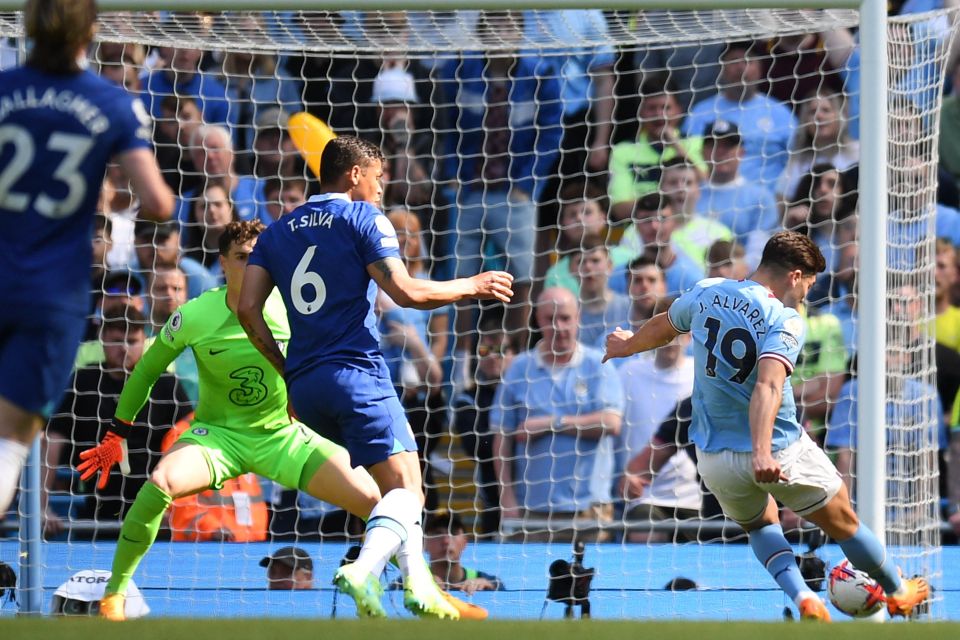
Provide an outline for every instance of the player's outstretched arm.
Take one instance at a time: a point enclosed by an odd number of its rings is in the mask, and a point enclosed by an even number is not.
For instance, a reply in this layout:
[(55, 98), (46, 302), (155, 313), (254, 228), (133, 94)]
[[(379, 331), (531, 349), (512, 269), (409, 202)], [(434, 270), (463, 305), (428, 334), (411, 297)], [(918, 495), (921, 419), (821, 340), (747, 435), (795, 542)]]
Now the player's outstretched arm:
[(508, 304), (513, 295), (512, 286), (513, 277), (509, 273), (498, 271), (488, 271), (469, 278), (463, 278), (447, 281), (433, 281), (411, 277), (402, 261), (396, 258), (389, 257), (378, 260), (367, 266), (367, 270), (372, 279), (400, 306), (429, 310), (466, 299), (495, 299)]
[(627, 357), (666, 345), (680, 334), (667, 317), (667, 312), (656, 315), (648, 321), (635, 333), (618, 327), (615, 331), (608, 335), (606, 341), (606, 352), (602, 362), (615, 358)]
[(172, 216), (175, 204), (173, 193), (164, 181), (152, 150), (142, 148), (138, 148), (119, 155), (119, 163), (124, 173), (131, 181), (133, 190), (140, 202), (139, 218), (159, 222), (168, 221)]
[(128, 378), (118, 400), (115, 416), (101, 443), (80, 453), (81, 464), (77, 468), (82, 480), (86, 480), (99, 473), (98, 489), (102, 489), (106, 487), (112, 467), (119, 464), (124, 475), (130, 474), (126, 444), (134, 419), (146, 403), (153, 387), (159, 377), (183, 350), (171, 347), (157, 339), (144, 354)]
[(787, 373), (785, 366), (778, 360), (771, 358), (760, 358), (758, 365), (758, 375), (751, 397), (749, 408), (749, 417), (752, 447), (753, 466), (756, 481), (762, 483), (773, 483), (783, 480), (787, 480), (771, 451), (773, 426), (782, 401), (783, 388)]
[(285, 359), (270, 328), (263, 317), (263, 307), (275, 285), (268, 271), (257, 265), (248, 264), (244, 272), (244, 277), (236, 312), (239, 321), (252, 343), (264, 356), (278, 372), (283, 377), (285, 368)]

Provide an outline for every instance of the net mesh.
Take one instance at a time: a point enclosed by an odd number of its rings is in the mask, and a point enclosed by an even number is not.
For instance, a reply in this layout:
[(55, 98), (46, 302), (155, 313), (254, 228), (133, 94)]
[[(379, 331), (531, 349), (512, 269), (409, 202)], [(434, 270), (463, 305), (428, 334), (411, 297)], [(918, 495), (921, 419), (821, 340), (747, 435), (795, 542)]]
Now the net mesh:
[[(166, 181), (179, 196), (179, 234), (136, 225), (136, 204), (118, 171), (108, 171), (101, 206), (109, 227), (96, 240), (99, 307), (68, 399), (47, 430), (46, 458), (51, 540), (45, 566), (51, 588), (79, 569), (108, 568), (119, 521), (159, 456), (163, 435), (197, 400), (196, 363), (185, 353), (154, 392), (148, 434), (136, 447), (134, 473), (99, 495), (74, 472), (77, 452), (94, 444), (112, 414), (120, 384), (104, 385), (104, 349), (96, 338), (99, 319), (140, 306), (154, 332), (181, 302), (220, 281), (215, 242), (230, 217), (274, 222), (316, 190), (316, 176), (291, 139), (289, 116), (306, 110), (339, 134), (356, 134), (380, 144), (386, 154), (383, 207), (400, 233), (401, 248), (411, 272), (443, 279), (497, 267), (515, 274), (517, 296), (509, 308), (463, 305), (430, 313), (405, 313), (384, 296), (377, 300), (382, 346), (424, 458), (429, 535), (463, 525), (469, 537), (492, 542), (469, 546), (463, 563), (502, 577), (508, 589), (482, 601), (518, 616), (537, 615), (550, 561), (567, 557), (567, 546), (540, 547), (539, 541), (603, 540), (589, 551), (603, 592), (595, 616), (776, 618), (784, 599), (699, 483), (685, 438), (694, 363), (683, 345), (615, 367), (592, 368), (605, 335), (617, 326), (636, 327), (703, 276), (745, 277), (757, 263), (766, 238), (781, 227), (804, 230), (820, 245), (829, 265), (808, 298), (808, 339), (793, 379), (800, 414), (811, 435), (830, 451), (855, 497), (857, 272), (858, 226), (873, 222), (858, 206), (859, 117), (860, 61), (855, 12), (783, 10), (584, 12), (294, 12), (177, 14), (158, 12), (104, 14), (90, 59), (93, 69), (139, 93), (154, 119), (156, 152)], [(887, 406), (887, 541), (906, 574), (924, 573), (939, 584), (944, 435), (941, 417), (954, 400), (936, 376), (933, 324), (956, 294), (941, 286), (939, 257), (955, 272), (959, 196), (938, 160), (939, 116), (955, 15), (941, 12), (891, 19), (889, 27), (889, 198)], [(174, 615), (275, 614), (281, 595), (263, 593), (262, 547), (233, 540), (287, 539), (310, 545), (318, 574), (341, 557), (335, 541), (360, 533), (359, 523), (334, 507), (264, 481), (250, 479), (183, 508), (227, 513), (233, 520), (200, 537), (186, 515), (180, 538), (222, 541), (215, 545), (158, 545), (137, 575), (155, 612)], [(687, 597), (661, 590), (667, 578), (686, 575), (705, 589)], [(334, 604), (325, 590), (311, 596), (303, 615), (325, 615)], [(16, 14), (0, 13), (0, 37), (22, 38)], [(785, 529), (810, 542), (810, 526), (784, 512)], [(567, 340), (582, 344), (574, 359), (550, 364)], [(523, 422), (555, 430), (548, 436), (516, 437)], [(579, 303), (579, 320), (561, 312), (569, 294)]]

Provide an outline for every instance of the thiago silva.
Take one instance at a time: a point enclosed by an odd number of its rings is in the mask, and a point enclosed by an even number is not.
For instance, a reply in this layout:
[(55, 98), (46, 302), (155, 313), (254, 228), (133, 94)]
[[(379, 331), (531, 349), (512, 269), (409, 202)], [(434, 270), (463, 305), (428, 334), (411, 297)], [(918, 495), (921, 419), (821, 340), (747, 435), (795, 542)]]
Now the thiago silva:
[[(368, 520), (365, 540), (357, 561), (338, 570), (334, 580), (340, 590), (354, 598), (360, 616), (385, 616), (379, 577), (388, 559), (395, 553), (404, 577), (404, 605), (419, 616), (460, 618), (460, 612), (437, 587), (424, 560), (421, 519), (423, 503), (422, 481), (415, 440), (381, 354), (374, 305), (378, 285), (401, 306), (430, 309), (471, 297), (510, 301), (512, 277), (505, 272), (487, 272), (468, 278), (439, 282), (410, 277), (399, 255), (399, 242), (392, 224), (376, 205), (380, 201), (383, 155), (378, 147), (354, 137), (342, 136), (326, 144), (321, 157), (319, 194), (266, 230), (251, 256), (237, 313), (251, 340), (285, 377), (294, 411), (304, 423), (347, 448), (353, 465), (366, 467), (384, 494)], [(279, 350), (261, 311), (275, 285), (281, 292), (291, 323), (291, 338), (286, 357)]]

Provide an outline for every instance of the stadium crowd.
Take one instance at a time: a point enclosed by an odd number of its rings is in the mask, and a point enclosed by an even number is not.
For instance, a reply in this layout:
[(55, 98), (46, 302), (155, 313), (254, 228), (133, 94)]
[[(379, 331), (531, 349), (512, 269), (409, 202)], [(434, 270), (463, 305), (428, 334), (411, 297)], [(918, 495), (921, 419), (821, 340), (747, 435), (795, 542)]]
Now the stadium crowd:
[[(604, 46), (557, 49), (556, 42), (608, 41), (604, 11), (460, 12), (427, 20), (421, 12), (311, 14), (286, 26), (376, 44), (383, 53), (285, 55), (99, 42), (89, 56), (96, 69), (141, 98), (154, 121), (155, 150), (166, 182), (180, 198), (173, 223), (134, 222), (138, 206), (118, 170), (107, 171), (96, 227), (91, 283), (96, 299), (68, 395), (45, 431), (46, 535), (64, 535), (77, 517), (117, 522), (156, 462), (166, 435), (197, 401), (197, 368), (188, 349), (155, 386), (130, 439), (132, 472), (97, 491), (73, 472), (78, 451), (97, 445), (111, 420), (122, 381), (178, 306), (222, 282), (216, 247), (226, 224), (237, 219), (274, 224), (312, 194), (317, 185), (289, 135), (289, 116), (305, 110), (339, 133), (358, 135), (379, 144), (386, 155), (383, 203), (411, 275), (444, 279), (494, 266), (514, 275), (514, 302), (505, 309), (473, 303), (427, 311), (398, 308), (384, 294), (376, 305), (383, 350), (422, 452), (429, 509), (459, 509), (470, 533), (490, 536), (502, 530), (529, 540), (619, 537), (611, 522), (720, 517), (716, 503), (703, 494), (687, 438), (694, 364), (684, 340), (619, 365), (600, 364), (605, 336), (617, 327), (637, 328), (703, 277), (745, 278), (771, 234), (784, 228), (804, 231), (820, 245), (829, 267), (807, 299), (807, 342), (791, 381), (804, 426), (834, 456), (852, 491), (857, 408), (856, 349), (858, 221), (858, 168), (860, 53), (856, 37), (849, 29), (755, 41), (649, 48)], [(907, 279), (891, 279), (887, 308), (895, 342), (887, 355), (888, 371), (902, 386), (887, 410), (901, 421), (932, 425), (911, 434), (916, 446), (939, 448), (941, 515), (960, 536), (960, 445), (949, 468), (950, 435), (960, 444), (960, 271), (960, 63), (933, 63), (919, 45), (890, 83), (913, 90), (911, 103), (899, 106), (889, 142), (907, 168), (893, 175), (894, 216), (924, 214), (911, 208), (936, 181), (935, 326), (926, 326), (923, 296)], [(241, 479), (234, 485), (199, 495), (171, 525), (173, 539), (242, 540), (276, 536), (357, 534), (358, 522), (310, 498)], [(928, 78), (945, 72), (953, 89), (940, 112), (940, 164), (921, 161), (922, 141), (934, 128)], [(397, 44), (455, 38), (458, 28), (495, 48), (496, 52), (429, 53)], [(477, 488), (463, 510), (441, 491), (466, 456)], [(926, 259), (913, 244), (924, 237), (894, 237), (889, 269), (907, 271)], [(937, 389), (918, 381), (920, 345), (932, 329), (936, 336)], [(218, 17), (192, 13), (167, 22), (168, 35), (208, 29)], [(626, 526), (623, 540), (642, 541), (675, 537), (658, 529)], [(264, 15), (232, 17), (239, 26), (266, 30)], [(909, 0), (897, 8), (906, 12), (937, 8), (938, 1)], [(266, 500), (273, 524), (249, 511)]]

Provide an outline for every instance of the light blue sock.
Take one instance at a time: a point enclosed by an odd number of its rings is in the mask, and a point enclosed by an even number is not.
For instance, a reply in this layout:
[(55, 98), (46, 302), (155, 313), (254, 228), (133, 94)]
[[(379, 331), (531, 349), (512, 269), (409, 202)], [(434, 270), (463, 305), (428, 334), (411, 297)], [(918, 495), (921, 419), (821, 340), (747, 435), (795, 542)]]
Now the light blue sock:
[(844, 541), (837, 541), (849, 561), (857, 568), (865, 572), (878, 582), (887, 594), (892, 594), (900, 589), (902, 582), (896, 567), (893, 562), (888, 562), (885, 547), (872, 531), (865, 525), (861, 523), (858, 529), (851, 538)]
[(793, 550), (787, 541), (779, 524), (770, 524), (749, 533), (749, 542), (756, 556), (791, 600), (797, 603), (797, 596), (804, 592), (810, 592), (796, 563)]

